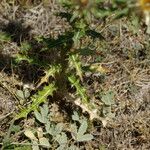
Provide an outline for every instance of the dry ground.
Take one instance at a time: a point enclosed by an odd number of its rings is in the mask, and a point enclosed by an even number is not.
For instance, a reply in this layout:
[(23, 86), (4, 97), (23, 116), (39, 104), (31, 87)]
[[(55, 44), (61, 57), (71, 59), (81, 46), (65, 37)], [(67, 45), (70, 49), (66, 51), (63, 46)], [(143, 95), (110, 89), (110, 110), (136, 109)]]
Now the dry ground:
[[(150, 36), (145, 33), (145, 28), (141, 25), (135, 34), (133, 30), (134, 27), (128, 18), (123, 18), (123, 19), (114, 21), (108, 24), (102, 29), (100, 25), (97, 29), (105, 38), (100, 49), (103, 54), (96, 57), (90, 58), (90, 60), (94, 61), (102, 57), (103, 61), (102, 61), (110, 70), (101, 83), (94, 75), (89, 78), (93, 81), (89, 84), (89, 88), (100, 88), (106, 91), (112, 88), (115, 93), (115, 103), (113, 110), (116, 114), (115, 118), (110, 122), (106, 128), (96, 125), (95, 128), (91, 129), (95, 137), (95, 141), (90, 143), (92, 148), (95, 149), (99, 147), (99, 145), (104, 145), (109, 150), (135, 150), (146, 150), (150, 149)], [(36, 5), (30, 9), (21, 7), (19, 4), (10, 4), (6, 1), (2, 0), (0, 7), (0, 30), (8, 32), (10, 34), (14, 34), (12, 43), (3, 43), (0, 48), (0, 143), (8, 130), (9, 122), (12, 118), (11, 113), (18, 110), (19, 103), (15, 96), (15, 92), (25, 84), (29, 84), (32, 85), (37, 78), (36, 73), (32, 73), (32, 68), (28, 69), (26, 66), (22, 67), (18, 66), (18, 69), (14, 69), (12, 63), (13, 57), (18, 51), (18, 45), (25, 40), (32, 40), (32, 37), (42, 35), (46, 37), (50, 35), (55, 38), (59, 34), (61, 34), (70, 28), (68, 22), (53, 14), (59, 11), (64, 11), (56, 2), (52, 0), (47, 4), (42, 4)], [(98, 25), (100, 21), (96, 21), (93, 27)]]

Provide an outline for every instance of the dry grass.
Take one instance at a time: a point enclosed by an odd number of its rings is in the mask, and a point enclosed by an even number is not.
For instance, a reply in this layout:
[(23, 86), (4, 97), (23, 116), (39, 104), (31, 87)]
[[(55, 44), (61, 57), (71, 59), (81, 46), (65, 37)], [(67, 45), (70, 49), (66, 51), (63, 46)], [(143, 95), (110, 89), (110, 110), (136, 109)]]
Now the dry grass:
[[(150, 52), (148, 42), (149, 36), (145, 34), (143, 28), (140, 29), (138, 34), (134, 34), (129, 26), (130, 20), (123, 18), (122, 23), (118, 21), (112, 23), (104, 29), (96, 29), (101, 31), (106, 40), (107, 46), (103, 53), (104, 53), (103, 63), (106, 64), (110, 71), (108, 75), (107, 74), (101, 85), (97, 84), (97, 88), (102, 88), (105, 90), (113, 89), (116, 94), (116, 103), (113, 110), (116, 114), (116, 115), (113, 121), (109, 123), (108, 127), (104, 128), (100, 127), (94, 127), (93, 132), (96, 136), (95, 141), (91, 143), (93, 149), (97, 148), (100, 145), (104, 145), (109, 150), (135, 150), (133, 149), (142, 150), (146, 150), (150, 149), (150, 111)], [(31, 27), (27, 38), (19, 34), (17, 35), (20, 41), (28, 40), (32, 40), (33, 36), (43, 36), (47, 37), (49, 36), (56, 37), (70, 28), (66, 20), (55, 16), (56, 13), (63, 9), (57, 4), (55, 0), (39, 1), (33, 1), (32, 7), (29, 7), (31, 1), (16, 1), (14, 0), (10, 1), (2, 0), (0, 4), (0, 29), (3, 30), (6, 25), (13, 22), (21, 24), (24, 29)], [(10, 109), (15, 110), (18, 104), (12, 94), (17, 88), (17, 86), (22, 87), (21, 77), (20, 80), (15, 73), (13, 73), (11, 65), (12, 55), (18, 52), (16, 42), (9, 43), (4, 44), (0, 51), (1, 52), (0, 56), (5, 62), (0, 68), (0, 90), (0, 116), (4, 116), (11, 112)], [(5, 125), (9, 119), (1, 122), (2, 126), (0, 133), (3, 135), (7, 128)], [(26, 4), (26, 7), (20, 6), (25, 4)], [(92, 61), (96, 59), (91, 57)], [(27, 75), (23, 74), (22, 78)], [(94, 81), (94, 85), (96, 83), (98, 81)], [(0, 140), (3, 140), (1, 135)]]

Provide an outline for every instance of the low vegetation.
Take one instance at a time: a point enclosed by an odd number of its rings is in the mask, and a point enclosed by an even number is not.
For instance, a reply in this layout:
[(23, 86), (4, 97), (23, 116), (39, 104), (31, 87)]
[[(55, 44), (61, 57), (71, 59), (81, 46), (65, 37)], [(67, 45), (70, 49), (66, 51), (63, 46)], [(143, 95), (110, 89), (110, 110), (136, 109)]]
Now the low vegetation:
[[(150, 2), (130, 0), (132, 1), (118, 0), (107, 1), (101, 0), (56, 0), (30, 1), (2, 0), (0, 7), (0, 43), (0, 102), (0, 141), (1, 149), (6, 150), (12, 149), (17, 150), (27, 149), (40, 150), (45, 149), (72, 150), (85, 149), (89, 150), (122, 149), (150, 149), (149, 107), (150, 93), (150, 71), (149, 64), (150, 56), (149, 29), (150, 23), (148, 20), (150, 16), (149, 11), (150, 10), (143, 6)], [(144, 14), (146, 19), (144, 21)]]

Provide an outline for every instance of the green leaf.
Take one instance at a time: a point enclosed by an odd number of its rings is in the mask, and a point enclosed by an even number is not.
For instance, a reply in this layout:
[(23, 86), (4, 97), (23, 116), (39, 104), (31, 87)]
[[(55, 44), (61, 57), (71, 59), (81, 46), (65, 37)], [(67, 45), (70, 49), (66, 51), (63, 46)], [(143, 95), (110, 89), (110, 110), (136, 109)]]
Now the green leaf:
[(7, 34), (3, 32), (0, 32), (0, 41), (5, 42), (12, 40), (11, 39), (11, 37)]
[(55, 133), (55, 126), (51, 124), (49, 123), (51, 122), (47, 122), (45, 126), (46, 132), (53, 136)]
[(16, 133), (20, 131), (21, 129), (22, 128), (18, 125), (13, 125), (11, 129), (11, 131)]
[(39, 143), (45, 148), (50, 148), (50, 144), (48, 139), (44, 137), (43, 137), (39, 139)]
[(44, 71), (45, 72), (45, 76), (41, 78), (40, 82), (38, 84), (36, 87), (38, 87), (44, 83), (48, 82), (49, 78), (50, 77), (54, 77), (57, 72), (58, 74), (61, 70), (61, 66), (59, 65), (52, 65), (50, 68)]
[[(18, 63), (22, 61), (26, 61), (31, 64), (34, 63), (34, 60), (31, 58), (30, 58), (27, 56), (23, 54), (17, 54), (15, 58), (15, 61)], [(36, 64), (37, 63), (35, 63), (35, 64)]]
[(89, 134), (84, 134), (86, 135), (81, 135), (77, 136), (77, 141), (79, 142), (83, 142), (92, 140), (94, 138), (93, 135)]
[(126, 3), (126, 0), (114, 0), (115, 3), (120, 3), (118, 4)]
[(63, 131), (61, 134), (57, 134), (55, 138), (55, 140), (60, 144), (58, 145), (62, 145), (65, 146), (67, 143), (67, 136)]
[(26, 99), (30, 97), (30, 93), (29, 89), (26, 89), (22, 90), (17, 90), (16, 95), (22, 99)]
[(110, 91), (109, 90), (106, 94), (102, 95), (102, 99), (101, 97), (102, 102), (104, 102), (104, 104), (109, 106), (113, 104), (114, 104), (114, 93)]
[(39, 113), (36, 109), (34, 112), (36, 119), (40, 121), (42, 123), (47, 123), (48, 121), (48, 115), (49, 117), (48, 112), (48, 108), (47, 104), (44, 104), (43, 107), (40, 107), (40, 112), (42, 113)]
[(16, 120), (27, 116), (29, 112), (30, 113), (32, 111), (38, 110), (37, 109), (41, 103), (46, 101), (48, 96), (51, 95), (53, 95), (53, 93), (56, 89), (54, 84), (50, 84), (50, 85), (44, 87), (43, 90), (38, 92), (38, 94), (36, 94), (33, 96), (32, 96), (31, 100), (32, 98), (32, 104), (31, 104), (26, 108), (25, 108), (18, 114), (17, 114), (15, 118)]
[(16, 94), (19, 98), (24, 99), (25, 99), (24, 92), (21, 90), (17, 90)]
[(80, 149), (76, 146), (72, 144), (69, 148), (65, 149), (68, 150), (78, 150)]
[(50, 122), (47, 122), (45, 128), (46, 126), (46, 129), (47, 133), (48, 133), (53, 136), (55, 136), (61, 133), (63, 129), (63, 124), (62, 123), (58, 123), (57, 125), (50, 124)]
[(88, 102), (88, 98), (86, 93), (86, 89), (79, 83), (79, 79), (78, 81), (74, 75), (70, 76), (69, 75), (68, 79), (72, 85), (76, 88), (77, 92), (75, 93), (80, 96), (82, 100), (82, 102), (87, 104)]
[(58, 123), (55, 128), (55, 135), (60, 134), (62, 132), (64, 124), (63, 126), (63, 123)]
[(81, 81), (83, 81), (83, 79), (82, 75), (83, 77), (82, 72), (82, 66), (81, 61), (78, 54), (73, 54), (69, 56), (69, 59), (70, 67), (72, 67), (76, 69), (76, 73), (80, 78)]
[(86, 132), (88, 125), (86, 120), (82, 120), (80, 128), (79, 128), (77, 136), (81, 136)]
[(74, 11), (74, 12), (70, 20), (70, 22), (72, 22), (77, 18), (78, 18), (80, 14), (79, 13), (78, 11)]
[(45, 123), (41, 114), (36, 110), (35, 109), (34, 114), (37, 120), (41, 122), (41, 123)]
[(27, 88), (23, 90), (25, 98), (29, 98), (30, 96), (30, 92), (28, 88)]
[(78, 113), (75, 111), (74, 111), (72, 116), (72, 120), (76, 121), (80, 121), (80, 119)]
[(43, 107), (40, 107), (41, 114), (43, 117), (47, 117), (48, 115), (48, 105), (46, 104), (44, 104)]
[(27, 42), (23, 42), (22, 41), (21, 46), (20, 48), (21, 52), (25, 52), (25, 53), (29, 50), (31, 49), (31, 45)]
[(76, 139), (77, 133), (77, 128), (76, 124), (71, 124), (71, 134), (73, 139)]
[(114, 19), (117, 19), (122, 17), (128, 14), (129, 10), (129, 8), (125, 8), (121, 10), (116, 10), (115, 13), (116, 15)]

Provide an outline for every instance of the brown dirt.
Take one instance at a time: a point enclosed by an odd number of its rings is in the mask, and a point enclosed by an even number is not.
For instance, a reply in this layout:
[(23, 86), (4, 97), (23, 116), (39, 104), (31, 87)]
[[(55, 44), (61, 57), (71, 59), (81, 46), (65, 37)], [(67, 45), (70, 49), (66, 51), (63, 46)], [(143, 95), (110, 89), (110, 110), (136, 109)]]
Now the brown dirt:
[[(92, 148), (95, 149), (101, 145), (103, 145), (109, 150), (146, 150), (150, 149), (150, 77), (150, 54), (149, 35), (145, 34), (144, 28), (141, 27), (138, 34), (134, 34), (129, 25), (131, 21), (124, 17), (121, 21), (117, 21), (112, 23), (102, 31), (102, 33), (106, 40), (103, 44), (105, 49), (103, 52), (104, 56), (103, 63), (108, 67), (110, 71), (106, 76), (101, 85), (97, 85), (97, 88), (101, 88), (105, 91), (111, 89), (116, 93), (115, 100), (114, 111), (116, 115), (112, 122), (111, 120), (106, 128), (96, 126), (93, 130), (93, 134), (95, 134), (95, 141), (92, 142)], [(13, 72), (13, 68), (11, 65), (11, 60), (13, 59), (13, 55), (18, 52), (17, 47), (20, 41), (30, 40), (35, 36), (43, 36), (47, 37), (51, 35), (52, 37), (56, 38), (59, 34), (63, 33), (70, 28), (66, 20), (56, 17), (54, 14), (63, 9), (52, 0), (46, 7), (41, 4), (29, 9), (23, 8), (18, 5), (13, 6), (7, 3), (3, 0), (0, 5), (0, 29), (11, 32), (10, 30), (6, 30), (6, 26), (10, 28), (13, 27), (18, 27), (19, 29), (12, 42), (8, 44), (2, 43), (4, 44), (2, 48), (0, 48), (0, 58), (3, 63), (0, 65), (0, 126), (1, 124), (0, 131), (1, 135), (6, 131), (8, 127), (4, 125), (10, 120), (5, 120), (6, 115), (17, 110), (18, 102), (14, 95), (19, 86), (20, 87), (27, 83), (22, 83), (22, 79), (18, 75)], [(91, 59), (95, 61), (96, 57)], [(0, 140), (2, 140), (2, 135), (0, 136)], [(101, 28), (96, 30), (101, 31)], [(4, 117), (4, 121), (1, 121)]]

